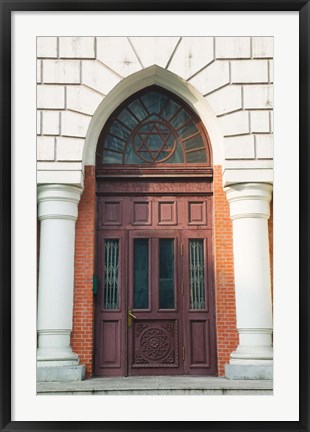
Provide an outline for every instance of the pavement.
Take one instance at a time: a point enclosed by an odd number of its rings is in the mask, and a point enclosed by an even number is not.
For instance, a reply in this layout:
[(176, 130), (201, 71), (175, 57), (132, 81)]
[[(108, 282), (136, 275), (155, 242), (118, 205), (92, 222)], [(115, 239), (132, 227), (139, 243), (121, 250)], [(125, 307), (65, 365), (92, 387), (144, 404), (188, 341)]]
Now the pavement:
[(138, 377), (122, 377), (94, 378), (86, 379), (82, 381), (58, 382), (37, 382), (37, 394), (40, 395), (143, 395), (243, 395), (273, 395), (273, 380), (231, 380), (219, 377), (169, 376), (147, 377), (140, 376)]

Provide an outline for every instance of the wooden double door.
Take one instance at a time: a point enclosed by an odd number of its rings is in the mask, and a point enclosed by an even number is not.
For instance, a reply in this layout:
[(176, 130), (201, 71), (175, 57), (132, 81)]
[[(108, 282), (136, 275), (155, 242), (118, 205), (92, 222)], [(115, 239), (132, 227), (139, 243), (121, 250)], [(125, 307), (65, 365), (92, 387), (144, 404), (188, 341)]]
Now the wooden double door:
[(114, 195), (98, 195), (97, 254), (97, 272), (99, 287), (96, 299), (96, 314), (95, 375), (100, 376), (152, 375), (215, 375), (217, 370), (216, 357), (215, 316), (212, 247), (211, 210), (212, 196), (190, 195)]

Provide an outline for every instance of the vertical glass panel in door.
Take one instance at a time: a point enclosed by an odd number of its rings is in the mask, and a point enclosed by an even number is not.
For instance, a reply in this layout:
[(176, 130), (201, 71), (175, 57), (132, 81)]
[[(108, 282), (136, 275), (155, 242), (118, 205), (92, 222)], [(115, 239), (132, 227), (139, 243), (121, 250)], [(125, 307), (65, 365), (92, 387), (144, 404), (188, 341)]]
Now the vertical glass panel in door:
[(104, 254), (105, 258), (104, 273), (104, 309), (118, 309), (119, 278), (119, 240), (114, 240), (106, 239), (104, 245)]
[(135, 239), (134, 242), (134, 309), (147, 309), (149, 306), (149, 239)]
[(190, 240), (189, 244), (190, 260), (190, 309), (205, 309), (205, 288), (204, 265), (204, 259), (203, 240)]
[(174, 239), (160, 239), (159, 242), (159, 305), (160, 309), (171, 309), (175, 307), (174, 298)]

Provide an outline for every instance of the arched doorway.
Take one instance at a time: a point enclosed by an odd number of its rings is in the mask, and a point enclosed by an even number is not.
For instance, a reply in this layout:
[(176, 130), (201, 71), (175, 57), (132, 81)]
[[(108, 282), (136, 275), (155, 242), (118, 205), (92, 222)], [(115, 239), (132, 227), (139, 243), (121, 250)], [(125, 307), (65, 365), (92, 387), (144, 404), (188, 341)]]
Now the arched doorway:
[(111, 115), (100, 135), (97, 148), (96, 166), (97, 202), (97, 259), (98, 293), (96, 299), (95, 372), (96, 376), (135, 375), (213, 375), (217, 373), (212, 237), (212, 158), (209, 137), (197, 115), (180, 99), (173, 94), (157, 86), (150, 86), (126, 99)]

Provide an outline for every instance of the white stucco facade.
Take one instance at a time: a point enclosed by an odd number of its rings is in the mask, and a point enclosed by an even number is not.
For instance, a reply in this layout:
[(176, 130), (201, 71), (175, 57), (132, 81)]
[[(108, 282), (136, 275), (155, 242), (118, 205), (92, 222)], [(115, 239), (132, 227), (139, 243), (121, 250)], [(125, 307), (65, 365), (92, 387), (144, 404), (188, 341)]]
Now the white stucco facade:
[(211, 137), (213, 149), (213, 163), (223, 165), (224, 185), (247, 181), (272, 182), (272, 163), (273, 145), (272, 136), (273, 78), (272, 73), (273, 39), (268, 37), (185, 37), (181, 38), (149, 37), (132, 38), (116, 37), (38, 37), (37, 86), (38, 114), (37, 129), (38, 184), (63, 183), (83, 186), (83, 166), (94, 164), (94, 154), (97, 136), (109, 115), (118, 104), (139, 89), (155, 83), (173, 91), (186, 101), (201, 117)]
[[(126, 98), (145, 87), (156, 84), (174, 93), (182, 99), (198, 114), (210, 136), (214, 165), (222, 166), (223, 184), (230, 206), (233, 223), (233, 236), (236, 289), (237, 323), (240, 339), (240, 346), (231, 356), (231, 365), (268, 367), (272, 366), (272, 315), (268, 234), (268, 221), (273, 179), (273, 39), (269, 37), (55, 37), (37, 38), (37, 153), (39, 218), (41, 222), (38, 322), (39, 341), (38, 352), (38, 366), (61, 367), (77, 364), (76, 356), (71, 350), (69, 340), (72, 327), (74, 230), (79, 198), (84, 186), (84, 168), (88, 165), (95, 166), (95, 153), (99, 135), (109, 116)], [(54, 248), (58, 240), (63, 245), (62, 253), (56, 254)], [(63, 307), (56, 308), (60, 300)]]

